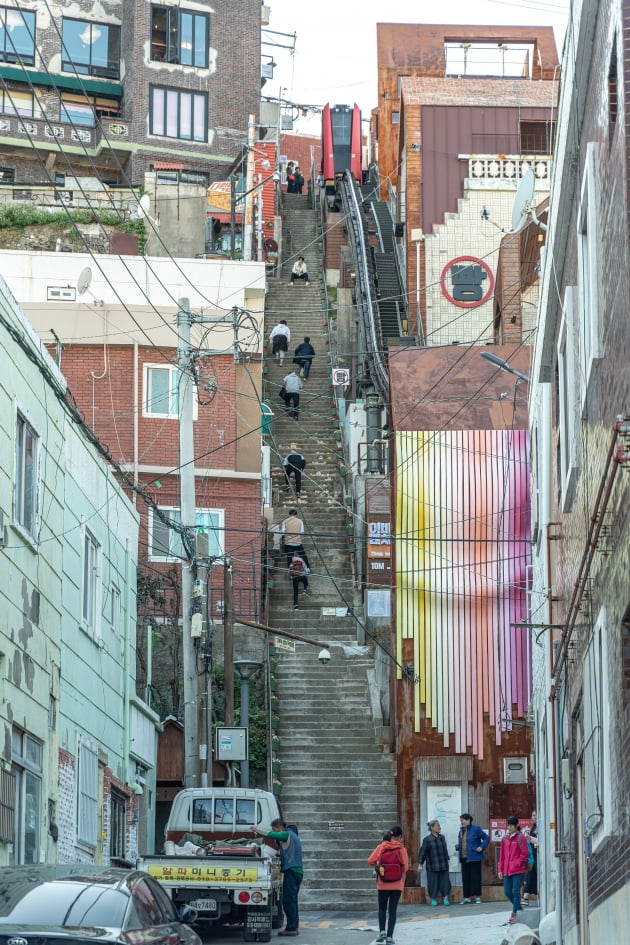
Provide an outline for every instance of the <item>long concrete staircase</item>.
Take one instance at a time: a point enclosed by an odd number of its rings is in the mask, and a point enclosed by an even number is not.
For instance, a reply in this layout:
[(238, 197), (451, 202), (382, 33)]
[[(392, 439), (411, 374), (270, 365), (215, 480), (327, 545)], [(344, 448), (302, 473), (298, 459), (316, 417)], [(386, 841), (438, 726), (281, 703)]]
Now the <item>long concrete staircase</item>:
[[(318, 648), (302, 643), (278, 648), (277, 677), (279, 740), (274, 756), (280, 761), (281, 802), (287, 822), (297, 824), (303, 844), (305, 877), (299, 899), (305, 908), (374, 908), (374, 879), (365, 859), (388, 828), (397, 822), (394, 760), (379, 741), (381, 720), (372, 713), (369, 682), (373, 661), (368, 647), (357, 646), (357, 624), (353, 616), (354, 580), (347, 528), (348, 515), (331, 380), (326, 295), (322, 272), (323, 249), (315, 210), (309, 209), (307, 196), (285, 195), (284, 229), (290, 234), (291, 256), (285, 256), (281, 275), (269, 280), (266, 307), (267, 331), (283, 317), (291, 328), (291, 353), (282, 367), (269, 356), (265, 378), (265, 397), (274, 409), (271, 437), (275, 522), (280, 522), (292, 507), (297, 509), (304, 522), (304, 544), (310, 563), (310, 597), (301, 596), (295, 612), (285, 558), (276, 552), (271, 572), (269, 624), (330, 646), (332, 661), (324, 666), (318, 660)], [(307, 334), (318, 354), (301, 396), (299, 420), (289, 419), (277, 395), (285, 375), (291, 368), (292, 350)], [(300, 500), (285, 486), (281, 461), (294, 442), (307, 459)], [(311, 285), (289, 285), (290, 270), (296, 256), (305, 256)]]

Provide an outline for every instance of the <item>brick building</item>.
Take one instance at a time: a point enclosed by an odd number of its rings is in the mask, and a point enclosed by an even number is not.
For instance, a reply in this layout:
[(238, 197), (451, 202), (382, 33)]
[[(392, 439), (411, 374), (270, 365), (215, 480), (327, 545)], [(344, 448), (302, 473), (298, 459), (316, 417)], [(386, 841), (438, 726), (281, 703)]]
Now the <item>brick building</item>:
[(8, 1), (0, 7), (0, 175), (4, 184), (65, 186), (67, 179), (98, 179), (113, 186), (142, 186), (147, 171), (157, 171), (185, 184), (206, 184), (223, 176), (246, 138), (248, 116), (259, 112), (261, 4), (256, 0), (243, 0), (235, 17), (233, 4), (223, 0), (195, 2), (188, 7), (169, 3), (153, 4), (145, 0), (125, 0), (98, 9), (89, 0), (61, 0), (53, 18), (49, 4), (35, 1), (26, 8)]
[(628, 320), (629, 276), (627, 126), (628, 5), (610, 0), (583, 5), (570, 25), (573, 39), (565, 48), (546, 249), (541, 280), (541, 306), (530, 392), (534, 495), (538, 498), (533, 509), (533, 603), (537, 608), (535, 662), (539, 821), (544, 827), (540, 872), (544, 941), (569, 945), (622, 940), (627, 926), (630, 873), (626, 840), (630, 826), (630, 581), (630, 482), (627, 471), (630, 449), (628, 440), (630, 329)]
[[(533, 167), (536, 177), (535, 205), (548, 196), (549, 162), (553, 138), (558, 60), (551, 28), (444, 26), (378, 24), (378, 107), (372, 115), (382, 199), (387, 201), (397, 224), (398, 256), (408, 299), (410, 332), (428, 344), (490, 340), (492, 334), (495, 275), (502, 233), (511, 230), (511, 214), (517, 187), (524, 173)], [(472, 288), (459, 299), (454, 288), (454, 264), (474, 279)], [(534, 327), (533, 308), (522, 318), (525, 331)], [(507, 292), (506, 301), (518, 293)]]
[[(178, 366), (176, 317), (178, 297), (188, 296), (192, 313), (202, 310), (216, 322), (192, 325), (191, 345), (195, 354), (194, 441), (197, 532), (207, 536), (207, 555), (215, 560), (227, 556), (233, 560), (235, 614), (250, 619), (261, 618), (260, 551), (263, 543), (260, 408), (262, 324), (265, 283), (264, 263), (221, 260), (180, 260), (3, 251), (3, 269), (11, 272), (10, 285), (43, 340), (55, 350), (51, 324), (64, 349), (59, 350), (62, 366), (78, 408), (130, 482), (140, 488), (134, 499), (140, 514), (138, 631), (139, 691), (150, 691), (150, 702), (160, 716), (181, 713), (180, 573), (185, 556), (180, 533), (168, 523), (179, 521), (180, 502), (178, 396), (180, 377)], [(207, 617), (220, 621), (223, 610), (223, 569), (216, 567), (210, 573)], [(87, 264), (95, 269), (90, 288), (82, 295), (75, 290), (77, 275)], [(236, 328), (231, 306), (246, 312)], [(50, 301), (56, 291), (65, 287), (65, 302)]]

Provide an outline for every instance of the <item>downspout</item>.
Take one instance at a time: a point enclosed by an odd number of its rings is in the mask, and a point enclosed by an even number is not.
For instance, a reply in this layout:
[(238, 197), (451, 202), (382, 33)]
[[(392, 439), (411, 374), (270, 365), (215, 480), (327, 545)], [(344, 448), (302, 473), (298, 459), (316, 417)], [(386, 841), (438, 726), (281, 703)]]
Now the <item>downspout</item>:
[[(139, 453), (139, 410), (141, 406), (142, 397), (139, 405), (138, 400), (138, 379), (139, 375), (138, 364), (138, 355), (139, 351), (137, 341), (134, 341), (133, 374), (134, 393), (133, 400), (134, 407), (133, 414), (133, 471), (134, 483), (138, 485)], [(134, 490), (133, 495), (133, 499), (134, 507), (137, 503), (137, 494)]]

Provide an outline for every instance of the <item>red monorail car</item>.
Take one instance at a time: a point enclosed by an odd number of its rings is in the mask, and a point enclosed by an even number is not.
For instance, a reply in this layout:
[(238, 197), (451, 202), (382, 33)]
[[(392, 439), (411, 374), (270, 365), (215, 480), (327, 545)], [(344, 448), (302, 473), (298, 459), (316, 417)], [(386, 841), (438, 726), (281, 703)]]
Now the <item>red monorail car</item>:
[(326, 104), (322, 114), (322, 170), (327, 192), (334, 194), (337, 180), (349, 169), (358, 181), (362, 181), (362, 155), (361, 114), (357, 103), (352, 106)]

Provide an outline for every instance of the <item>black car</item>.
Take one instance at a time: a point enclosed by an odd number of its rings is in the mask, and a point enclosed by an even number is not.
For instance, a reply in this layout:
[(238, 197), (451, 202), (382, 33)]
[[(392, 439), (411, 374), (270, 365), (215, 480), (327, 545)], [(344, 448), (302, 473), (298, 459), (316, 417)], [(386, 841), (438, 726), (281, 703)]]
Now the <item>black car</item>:
[(33, 866), (3, 867), (0, 871), (0, 945), (87, 945), (91, 943), (132, 945), (201, 945), (201, 939), (182, 919), (196, 916), (189, 910), (180, 916), (168, 896), (155, 880), (143, 871), (78, 864), (45, 864)]

